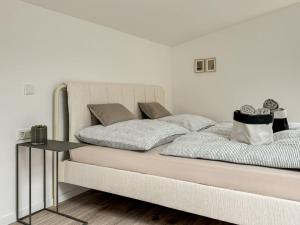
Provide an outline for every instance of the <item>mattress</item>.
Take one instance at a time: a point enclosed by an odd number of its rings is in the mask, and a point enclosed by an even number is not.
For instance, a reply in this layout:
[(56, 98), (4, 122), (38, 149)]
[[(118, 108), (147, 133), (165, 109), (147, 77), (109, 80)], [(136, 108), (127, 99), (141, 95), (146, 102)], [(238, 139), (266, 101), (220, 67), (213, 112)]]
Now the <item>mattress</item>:
[(284, 199), (300, 201), (300, 171), (278, 169), (263, 167), (228, 163), (224, 162), (195, 159), (181, 158), (177, 157), (160, 155), (159, 153), (164, 146), (158, 147), (146, 152), (139, 152), (115, 149), (104, 147), (88, 145), (83, 147), (71, 150), (70, 153), (71, 160), (81, 163), (89, 164), (117, 169), (169, 178), (196, 183), (223, 188)]

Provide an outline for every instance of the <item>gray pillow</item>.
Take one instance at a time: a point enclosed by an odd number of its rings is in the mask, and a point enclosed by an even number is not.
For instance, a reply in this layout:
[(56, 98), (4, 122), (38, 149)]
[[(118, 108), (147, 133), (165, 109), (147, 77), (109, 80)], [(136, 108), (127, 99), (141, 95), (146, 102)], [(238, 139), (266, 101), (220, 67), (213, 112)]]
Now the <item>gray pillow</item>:
[(185, 114), (178, 114), (180, 115), (176, 115), (164, 117), (159, 119), (161, 121), (163, 121), (178, 125), (183, 127), (187, 129), (192, 132), (201, 130), (209, 127), (216, 124), (215, 121), (212, 120), (206, 117), (201, 116), (197, 115)]
[(86, 143), (120, 149), (145, 151), (160, 145), (162, 145), (170, 142), (180, 135), (186, 134), (189, 131), (179, 126), (172, 124), (160, 121), (148, 120), (130, 120), (122, 122), (113, 124), (106, 127), (100, 125), (92, 126), (81, 130), (75, 135), (78, 139)]
[(149, 102), (147, 103), (138, 103), (139, 107), (142, 112), (146, 117), (146, 118), (153, 119), (163, 118), (162, 117), (173, 115), (159, 103), (157, 102)]
[(107, 126), (115, 123), (135, 119), (135, 117), (127, 108), (122, 105), (118, 103), (111, 103), (107, 104), (89, 104), (88, 107), (91, 113), (103, 126)]

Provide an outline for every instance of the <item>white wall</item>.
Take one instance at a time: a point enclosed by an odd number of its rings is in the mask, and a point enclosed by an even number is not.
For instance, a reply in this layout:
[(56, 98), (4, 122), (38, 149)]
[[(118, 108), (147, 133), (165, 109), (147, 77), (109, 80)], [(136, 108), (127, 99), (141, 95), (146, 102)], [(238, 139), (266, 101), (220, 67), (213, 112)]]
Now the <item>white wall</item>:
[[(0, 100), (1, 104), (0, 119), (0, 176), (1, 180), (0, 191), (0, 224), (6, 224), (15, 220), (15, 142), (16, 130), (20, 128), (29, 127), (34, 124), (48, 124), (50, 136), (52, 121), (52, 93), (55, 86), (66, 80), (110, 81), (115, 82), (141, 83), (162, 85), (166, 89), (169, 107), (171, 103), (171, 75), (170, 71), (171, 49), (167, 47), (81, 20), (47, 10), (16, 0), (1, 0), (0, 13)], [(34, 206), (40, 205), (42, 197), (41, 186), (41, 154), (34, 152), (33, 180)], [(27, 171), (25, 163), (26, 155), (22, 154), (20, 158), (22, 165), (21, 174), (25, 176), (21, 181), (22, 197), (21, 208), (27, 208)], [(33, 83), (36, 87), (36, 94), (32, 96), (23, 96), (23, 85), (27, 82)], [(49, 190), (47, 196), (51, 197)]]
[[(0, 224), (6, 224), (14, 220), (15, 200), (15, 154), (14, 150), (16, 130), (38, 123), (47, 124), (51, 135), (52, 111), (52, 92), (55, 86), (66, 80), (82, 80), (158, 84), (163, 86), (167, 92), (167, 101), (171, 107), (171, 85), (173, 80), (173, 108), (177, 112), (188, 112), (208, 115), (219, 120), (231, 120), (233, 110), (245, 103), (252, 104), (258, 107), (266, 97), (276, 98), (289, 111), (291, 120), (300, 120), (299, 90), (300, 78), (300, 30), (300, 4), (206, 36), (174, 48), (171, 61), (171, 49), (167, 47), (74, 18), (50, 11), (16, 0), (1, 0), (0, 15), (0, 100), (1, 104), (0, 121), (1, 126), (0, 133)], [(193, 59), (217, 56), (217, 73), (194, 74), (193, 69)], [(41, 190), (41, 154), (34, 152), (34, 179), (33, 184), (34, 196), (33, 201), (35, 207), (39, 206), (42, 195)], [(21, 156), (21, 187), (22, 191), (21, 208), (27, 208), (27, 173), (26, 156), (24, 152)], [(27, 81), (36, 85), (36, 94), (32, 96), (23, 96), (23, 86)], [(46, 196), (51, 199), (50, 190)], [(172, 65), (173, 79), (171, 75), (171, 63)]]
[[(300, 3), (293, 6), (273, 13), (200, 38), (176, 47), (173, 50), (173, 110), (176, 112), (185, 112), (196, 113), (210, 116), (218, 120), (231, 120), (233, 110), (238, 108), (244, 104), (252, 104), (257, 107), (261, 107), (264, 100), (270, 97), (278, 100), (282, 107), (288, 108), (290, 120), (295, 120), (300, 121), (300, 105), (299, 101), (300, 95)], [(193, 60), (199, 58), (208, 58), (211, 57), (217, 57), (217, 73), (211, 73), (195, 74), (193, 71)]]

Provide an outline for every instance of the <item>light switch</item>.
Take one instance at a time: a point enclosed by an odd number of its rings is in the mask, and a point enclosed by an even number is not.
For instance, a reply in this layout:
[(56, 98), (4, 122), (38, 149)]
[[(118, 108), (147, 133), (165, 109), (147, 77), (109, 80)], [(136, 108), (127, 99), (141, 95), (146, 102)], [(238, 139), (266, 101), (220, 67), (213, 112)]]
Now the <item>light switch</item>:
[(35, 91), (35, 88), (33, 84), (28, 83), (24, 85), (24, 95), (34, 95)]

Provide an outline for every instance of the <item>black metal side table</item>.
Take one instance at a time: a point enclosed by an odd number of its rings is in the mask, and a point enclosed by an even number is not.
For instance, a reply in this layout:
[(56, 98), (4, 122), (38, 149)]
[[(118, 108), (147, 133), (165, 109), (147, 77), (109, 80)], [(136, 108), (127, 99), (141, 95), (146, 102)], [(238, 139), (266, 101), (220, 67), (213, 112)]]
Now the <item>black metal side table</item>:
[[(44, 210), (60, 215), (83, 224), (83, 225), (87, 225), (89, 223), (84, 221), (65, 214), (59, 212), (58, 186), (58, 154), (61, 152), (65, 152), (77, 148), (85, 146), (84, 144), (79, 143), (75, 143), (60, 141), (48, 140), (46, 144), (40, 145), (34, 145), (30, 142), (17, 144), (16, 147), (16, 212), (17, 222), (27, 225), (31, 225), (32, 223), (31, 217), (36, 214)], [(33, 213), (32, 212), (31, 204), (32, 198), (31, 199), (32, 194), (31, 185), (31, 170), (32, 148), (42, 150), (43, 152), (43, 200), (44, 204), (43, 209), (37, 211)], [(19, 219), (19, 147), (27, 147), (29, 150), (29, 214)], [(48, 209), (46, 206), (46, 150), (50, 151), (55, 152), (56, 156), (56, 210)], [(27, 218), (29, 218), (29, 223), (22, 221)]]

